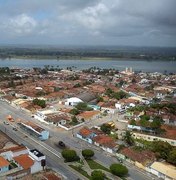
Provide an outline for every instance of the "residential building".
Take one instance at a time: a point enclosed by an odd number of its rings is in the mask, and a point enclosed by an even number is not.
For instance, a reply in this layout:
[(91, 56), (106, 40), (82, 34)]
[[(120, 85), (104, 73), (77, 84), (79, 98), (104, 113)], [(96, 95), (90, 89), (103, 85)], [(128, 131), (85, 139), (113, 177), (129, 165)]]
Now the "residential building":
[(20, 127), (30, 134), (40, 139), (41, 140), (47, 140), (49, 137), (49, 131), (48, 131), (33, 123), (28, 121), (29, 122), (22, 122), (18, 123)]
[(153, 174), (157, 176), (162, 179), (167, 180), (175, 180), (176, 178), (176, 167), (170, 164), (163, 162), (154, 162), (150, 167), (148, 171)]
[(9, 166), (10, 164), (4, 157), (0, 156), (0, 173), (3, 173), (8, 171), (9, 170)]

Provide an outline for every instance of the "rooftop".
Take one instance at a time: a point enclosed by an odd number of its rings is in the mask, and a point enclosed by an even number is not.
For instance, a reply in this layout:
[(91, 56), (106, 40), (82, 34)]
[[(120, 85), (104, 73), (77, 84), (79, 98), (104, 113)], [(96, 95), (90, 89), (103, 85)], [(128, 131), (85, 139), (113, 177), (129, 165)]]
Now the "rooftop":
[(79, 134), (85, 137), (90, 135), (92, 132), (91, 130), (86, 127), (82, 127), (84, 128), (80, 129)]
[(132, 149), (133, 148), (125, 148), (121, 150), (121, 153), (134, 161), (140, 162), (141, 164), (145, 165), (155, 160), (155, 156), (154, 153), (148, 150), (141, 151)]
[(35, 155), (35, 156), (40, 157), (44, 156), (45, 155), (36, 149), (31, 150), (29, 151)]
[(95, 142), (99, 144), (110, 148), (114, 148), (116, 145), (117, 147), (117, 145), (114, 140), (115, 139), (113, 139), (110, 137), (106, 135), (99, 135), (93, 138)]
[(8, 161), (1, 156), (0, 157), (0, 168), (7, 166), (10, 164)]
[(29, 169), (34, 163), (34, 161), (26, 154), (22, 154), (22, 155), (15, 157), (14, 158), (14, 159), (19, 165), (23, 167), (23, 169)]
[(176, 179), (176, 167), (167, 163), (163, 162), (154, 162), (151, 166), (152, 169), (154, 169), (159, 172), (166, 175), (166, 176), (170, 177), (174, 179)]

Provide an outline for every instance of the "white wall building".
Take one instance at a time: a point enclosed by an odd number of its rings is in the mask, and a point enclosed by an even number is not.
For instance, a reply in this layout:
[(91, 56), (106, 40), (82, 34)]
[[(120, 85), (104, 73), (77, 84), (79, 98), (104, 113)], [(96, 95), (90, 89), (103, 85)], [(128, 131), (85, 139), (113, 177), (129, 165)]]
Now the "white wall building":
[(82, 100), (76, 97), (71, 97), (73, 98), (68, 98), (65, 103), (65, 105), (70, 106), (76, 106), (78, 103), (83, 102)]

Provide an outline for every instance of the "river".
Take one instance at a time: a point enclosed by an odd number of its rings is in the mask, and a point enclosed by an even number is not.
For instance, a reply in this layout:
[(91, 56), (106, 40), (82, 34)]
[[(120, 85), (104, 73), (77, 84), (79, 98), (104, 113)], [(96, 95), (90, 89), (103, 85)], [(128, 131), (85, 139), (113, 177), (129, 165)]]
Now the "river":
[(157, 61), (136, 60), (127, 60), (129, 59), (123, 60), (73, 60), (56, 60), (42, 59), (38, 60), (30, 59), (0, 59), (0, 67), (11, 67), (9, 68), (15, 67), (24, 68), (43, 67), (49, 65), (55, 67), (63, 68), (72, 67), (76, 67), (72, 69), (78, 69), (78, 70), (82, 69), (86, 69), (91, 67), (108, 68), (112, 68), (120, 70), (124, 70), (127, 67), (132, 67), (134, 71), (153, 72), (162, 72), (162, 73), (167, 71), (168, 73), (173, 72), (171, 73), (176, 73), (176, 61), (161, 61), (157, 60)]

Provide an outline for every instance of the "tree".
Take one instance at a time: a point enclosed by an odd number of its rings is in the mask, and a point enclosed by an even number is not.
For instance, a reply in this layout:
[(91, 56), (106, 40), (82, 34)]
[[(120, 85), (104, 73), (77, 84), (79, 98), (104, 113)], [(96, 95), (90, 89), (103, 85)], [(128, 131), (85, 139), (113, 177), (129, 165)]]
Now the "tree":
[(135, 78), (133, 78), (132, 81), (132, 83), (136, 83), (137, 82)]
[(94, 155), (94, 151), (93, 151), (90, 149), (84, 149), (86, 150), (82, 150), (82, 156), (86, 159), (91, 159)]
[(79, 160), (79, 157), (77, 155), (75, 150), (67, 149), (66, 149), (62, 151), (62, 155), (66, 162), (70, 162), (74, 161)]
[(45, 100), (35, 99), (33, 101), (34, 106), (35, 105), (37, 105), (43, 108), (47, 107), (46, 106), (46, 101)]
[(136, 121), (134, 119), (130, 121), (130, 125), (134, 125), (135, 126), (136, 125)]
[(116, 164), (111, 164), (110, 169), (111, 173), (117, 176), (121, 176), (120, 177), (124, 176), (128, 174), (128, 168), (127, 170), (126, 166), (119, 164), (118, 164), (114, 163)]
[(77, 116), (73, 116), (72, 119), (73, 124), (74, 123), (78, 123), (78, 121), (76, 117)]
[(107, 96), (111, 96), (111, 95), (114, 91), (110, 88), (108, 88), (105, 93)]
[(103, 102), (104, 101), (103, 97), (99, 96), (97, 96), (97, 102)]
[(175, 149), (171, 150), (168, 155), (167, 161), (172, 164), (175, 165), (176, 165), (176, 147)]
[(132, 137), (132, 133), (130, 131), (126, 131), (124, 138), (125, 142), (130, 146), (132, 146), (134, 143), (134, 141)]
[(102, 171), (96, 170), (94, 170), (91, 174), (91, 178), (89, 179), (94, 180), (104, 180), (106, 176), (105, 175)]
[(74, 115), (78, 115), (79, 114), (79, 110), (75, 108), (71, 110), (70, 113)]
[(158, 158), (160, 158), (167, 159), (169, 155), (169, 153), (172, 149), (172, 147), (169, 143), (161, 141), (156, 141), (154, 142), (153, 143), (153, 150), (156, 154)]
[(78, 103), (75, 107), (80, 111), (90, 111), (94, 109), (92, 108), (87, 106), (87, 104), (83, 102)]
[(75, 88), (81, 87), (80, 83), (78, 83), (74, 85), (74, 89)]
[(111, 125), (104, 123), (106, 124), (102, 124), (100, 128), (105, 134), (110, 134), (112, 129)]

